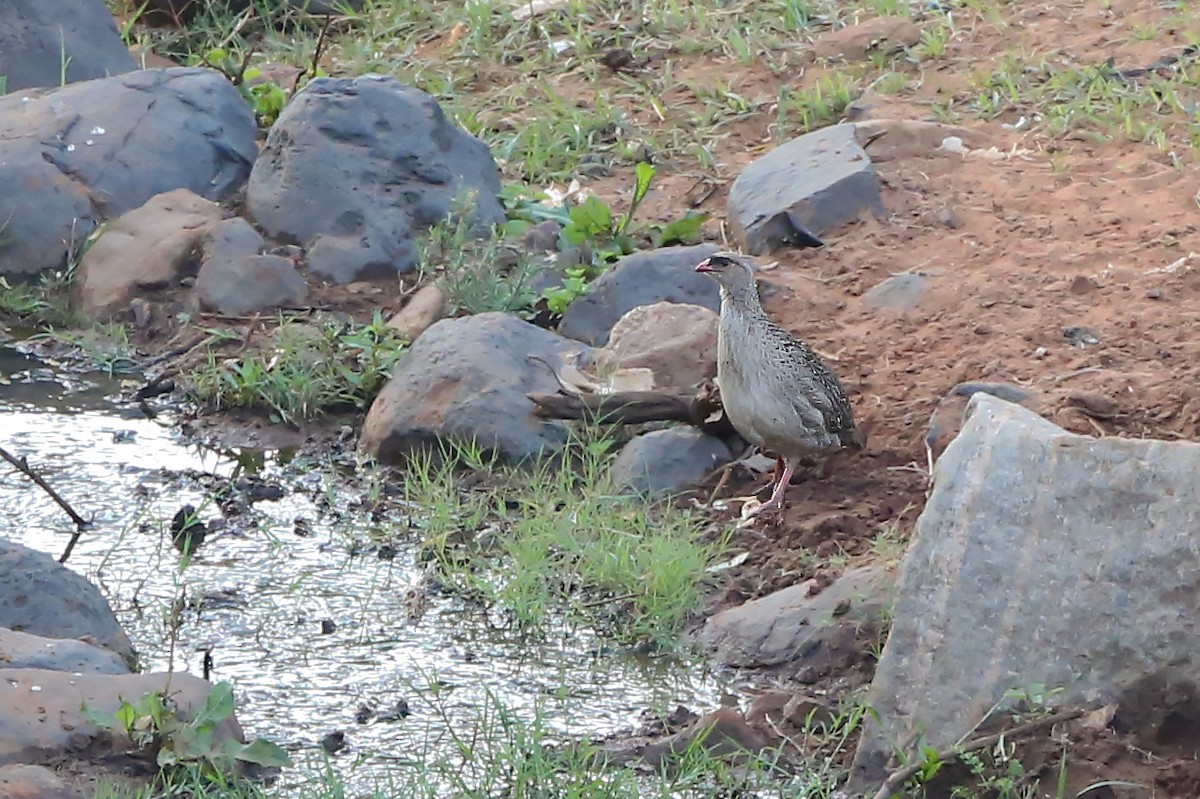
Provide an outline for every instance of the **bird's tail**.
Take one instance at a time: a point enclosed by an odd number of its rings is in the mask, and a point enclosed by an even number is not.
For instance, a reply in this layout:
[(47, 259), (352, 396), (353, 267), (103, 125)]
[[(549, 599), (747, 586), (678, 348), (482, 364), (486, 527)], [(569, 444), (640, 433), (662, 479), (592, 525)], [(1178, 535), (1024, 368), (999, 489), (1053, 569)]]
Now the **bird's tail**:
[(841, 444), (848, 449), (857, 450), (862, 450), (866, 448), (867, 442), (867, 436), (859, 427), (853, 427), (848, 430), (842, 431), (840, 435)]

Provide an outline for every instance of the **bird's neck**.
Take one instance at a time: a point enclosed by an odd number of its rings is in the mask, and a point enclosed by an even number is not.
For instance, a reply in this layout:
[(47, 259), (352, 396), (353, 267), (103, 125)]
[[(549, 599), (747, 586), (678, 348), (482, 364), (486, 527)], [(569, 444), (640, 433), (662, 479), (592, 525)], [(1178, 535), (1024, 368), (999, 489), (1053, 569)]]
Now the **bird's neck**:
[(759, 299), (756, 286), (752, 285), (747, 287), (739, 287), (732, 290), (722, 286), (720, 292), (723, 307), (740, 315), (753, 318), (766, 316)]

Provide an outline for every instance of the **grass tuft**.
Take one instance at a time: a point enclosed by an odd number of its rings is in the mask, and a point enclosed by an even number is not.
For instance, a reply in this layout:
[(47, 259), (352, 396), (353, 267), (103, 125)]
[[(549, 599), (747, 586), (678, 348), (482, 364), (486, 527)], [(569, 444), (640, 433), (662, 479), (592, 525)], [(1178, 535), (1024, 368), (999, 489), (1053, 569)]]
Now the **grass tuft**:
[(395, 332), (383, 322), (381, 313), (377, 311), (371, 323), (362, 325), (325, 320), (313, 324), (293, 318), (282, 318), (269, 346), (251, 355), (220, 360), (210, 352), (207, 362), (189, 374), (189, 392), (193, 399), (217, 409), (250, 408), (269, 411), (274, 421), (289, 422), (315, 418), (326, 412), (365, 409), (388, 379), (403, 350), (403, 344)]
[[(422, 546), (423, 555), (435, 564), (443, 584), (499, 615), (519, 630), (534, 635), (544, 634), (560, 623), (632, 644), (673, 645), (702, 600), (708, 581), (705, 569), (720, 553), (723, 543), (706, 540), (703, 518), (687, 509), (656, 507), (615, 493), (608, 477), (611, 440), (574, 438), (557, 460), (523, 468), (501, 466), (484, 457), (480, 448), (448, 445), (442, 453), (418, 455), (406, 470), (406, 500), (423, 509), (430, 534)], [(462, 472), (470, 472), (481, 486), (467, 491), (459, 487)]]

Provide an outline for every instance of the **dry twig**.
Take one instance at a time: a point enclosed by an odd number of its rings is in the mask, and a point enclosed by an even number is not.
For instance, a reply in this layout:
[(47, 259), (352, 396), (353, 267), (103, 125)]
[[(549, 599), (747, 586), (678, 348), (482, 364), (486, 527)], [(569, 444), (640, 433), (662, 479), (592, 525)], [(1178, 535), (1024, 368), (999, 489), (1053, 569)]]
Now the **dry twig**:
[(28, 477), (48, 494), (69, 516), (77, 529), (59, 560), (60, 563), (65, 563), (77, 542), (81, 534), (92, 526), (93, 521), (85, 519), (79, 514), (38, 474), (29, 465), (25, 457), (18, 458), (0, 446), (0, 458), (2, 458)]

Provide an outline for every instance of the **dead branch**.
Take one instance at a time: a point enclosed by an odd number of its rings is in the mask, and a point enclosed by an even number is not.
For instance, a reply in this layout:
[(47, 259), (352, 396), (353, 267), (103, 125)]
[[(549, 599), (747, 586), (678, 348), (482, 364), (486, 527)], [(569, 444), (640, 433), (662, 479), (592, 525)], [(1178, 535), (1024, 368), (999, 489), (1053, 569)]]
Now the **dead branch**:
[(721, 410), (720, 400), (712, 390), (703, 389), (694, 395), (655, 391), (616, 392), (609, 394), (578, 394), (564, 390), (553, 393), (529, 394), (528, 398), (536, 404), (535, 414), (543, 418), (588, 420), (608, 424), (639, 424), (656, 421), (677, 421), (695, 426), (711, 434), (722, 436), (732, 433), (732, 428)]
[(29, 465), (25, 457), (18, 458), (0, 446), (0, 458), (2, 458), (28, 477), (48, 494), (54, 502), (60, 506), (69, 516), (76, 527), (76, 530), (59, 560), (60, 564), (66, 561), (82, 533), (93, 525), (92, 520), (86, 520), (79, 514), (38, 474)]
[[(1082, 716), (1085, 711), (1077, 709), (1058, 713), (1022, 724), (1002, 732), (981, 737), (960, 745), (940, 751), (934, 756), (938, 762), (948, 763), (956, 760), (963, 754), (991, 747), (1002, 740), (1018, 738), (1041, 729)], [(924, 757), (921, 761), (892, 772), (886, 779), (874, 796), (874, 799), (890, 799), (902, 785), (919, 772), (926, 765), (927, 761)]]

